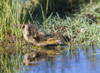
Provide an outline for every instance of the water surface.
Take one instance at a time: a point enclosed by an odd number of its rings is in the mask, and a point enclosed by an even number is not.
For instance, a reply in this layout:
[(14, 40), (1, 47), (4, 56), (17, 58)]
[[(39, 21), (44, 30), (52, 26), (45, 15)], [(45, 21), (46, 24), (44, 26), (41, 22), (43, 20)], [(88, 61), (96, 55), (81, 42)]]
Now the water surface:
[(20, 72), (25, 73), (25, 72), (28, 73), (100, 73), (100, 52), (99, 54), (100, 50), (99, 49), (95, 47), (95, 53), (93, 54), (91, 50), (86, 51), (88, 52), (85, 51), (85, 52), (80, 49), (80, 47), (74, 54), (70, 54), (72, 53), (70, 52), (66, 54), (66, 52), (65, 52), (62, 54), (57, 55), (56, 57), (52, 59), (53, 58), (48, 58), (44, 61), (40, 61), (36, 63), (38, 63), (38, 65), (32, 66), (22, 66), (22, 71)]

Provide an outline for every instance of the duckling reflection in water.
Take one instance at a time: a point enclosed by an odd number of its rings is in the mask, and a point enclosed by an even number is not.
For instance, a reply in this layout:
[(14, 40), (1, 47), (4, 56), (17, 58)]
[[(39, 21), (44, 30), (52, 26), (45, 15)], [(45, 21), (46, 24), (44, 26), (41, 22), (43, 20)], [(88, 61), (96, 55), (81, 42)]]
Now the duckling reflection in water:
[[(45, 33), (39, 31), (37, 27), (35, 25), (29, 24), (24, 24), (23, 29), (23, 35), (26, 41), (30, 41), (28, 42), (32, 43), (37, 46), (45, 46), (49, 43), (45, 42), (47, 39), (48, 39), (45, 34)], [(60, 43), (62, 42), (58, 40), (54, 43), (57, 44), (55, 43)]]

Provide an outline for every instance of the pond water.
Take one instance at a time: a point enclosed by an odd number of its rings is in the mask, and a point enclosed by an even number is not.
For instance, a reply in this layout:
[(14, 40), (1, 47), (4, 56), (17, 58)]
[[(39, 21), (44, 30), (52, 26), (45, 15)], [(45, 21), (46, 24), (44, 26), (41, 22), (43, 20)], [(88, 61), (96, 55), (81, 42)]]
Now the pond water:
[(44, 61), (35, 62), (39, 64), (32, 66), (33, 65), (29, 66), (22, 66), (21, 73), (100, 73), (100, 51), (96, 46), (95, 49), (95, 53), (93, 54), (91, 50), (87, 51), (88, 52), (84, 51), (86, 52), (83, 51), (79, 48), (75, 53), (71, 54), (71, 52), (70, 52), (66, 54), (66, 52), (65, 52), (62, 54), (57, 55), (55, 58), (48, 58)]

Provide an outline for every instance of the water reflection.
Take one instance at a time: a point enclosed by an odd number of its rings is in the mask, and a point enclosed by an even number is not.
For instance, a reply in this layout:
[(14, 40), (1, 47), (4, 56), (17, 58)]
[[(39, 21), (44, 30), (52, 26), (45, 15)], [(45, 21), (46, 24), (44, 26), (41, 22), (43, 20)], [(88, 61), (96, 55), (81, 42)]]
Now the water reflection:
[(46, 59), (46, 61), (40, 61), (39, 60), (38, 65), (30, 66), (23, 66), (22, 69), (22, 73), (26, 73), (24, 72), (29, 73), (99, 73), (100, 71), (100, 53), (99, 55), (100, 50), (96, 47), (95, 48), (95, 53), (99, 53), (97, 55), (93, 54), (93, 52), (89, 49), (85, 51), (82, 51), (86, 49), (83, 48), (83, 50), (79, 49), (77, 51), (77, 48), (73, 54), (70, 53), (72, 52), (70, 52), (66, 54), (66, 52), (62, 54), (57, 55), (56, 58), (51, 59), (49, 58)]

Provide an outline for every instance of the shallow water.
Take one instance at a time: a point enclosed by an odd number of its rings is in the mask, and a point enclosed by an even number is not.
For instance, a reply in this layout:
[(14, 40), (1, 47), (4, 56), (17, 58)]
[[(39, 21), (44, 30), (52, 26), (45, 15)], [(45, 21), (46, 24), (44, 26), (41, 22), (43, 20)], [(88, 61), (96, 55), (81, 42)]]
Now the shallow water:
[(35, 62), (39, 64), (32, 66), (33, 65), (29, 66), (22, 66), (21, 73), (100, 73), (100, 51), (96, 46), (95, 49), (95, 53), (93, 54), (91, 50), (90, 50), (86, 52), (82, 51), (80, 48), (73, 54), (70, 53), (70, 52), (66, 54), (66, 52), (65, 52), (62, 54), (57, 55), (56, 57), (52, 59), (53, 58), (48, 58), (44, 61)]

